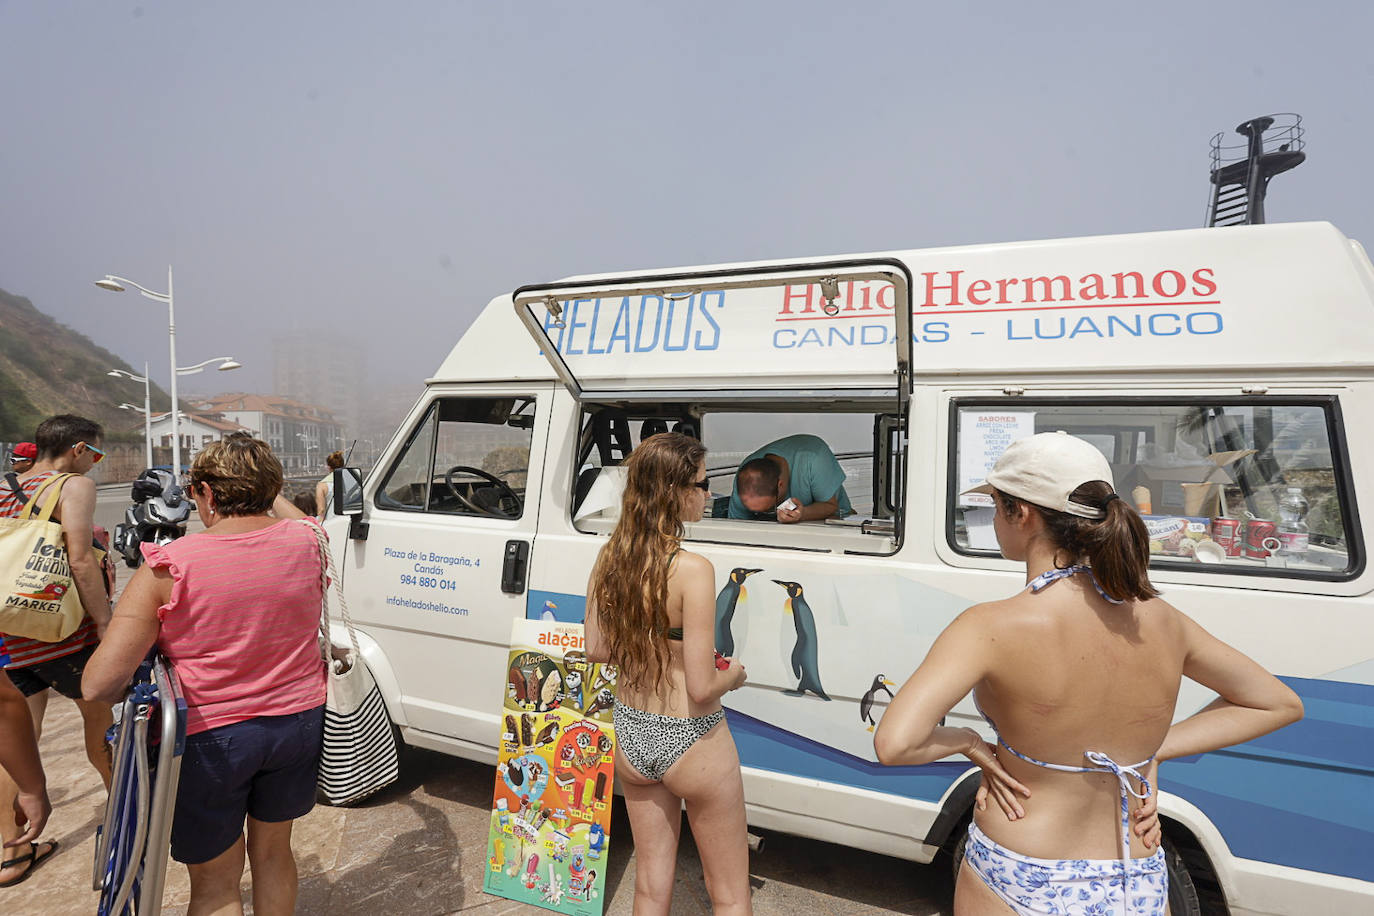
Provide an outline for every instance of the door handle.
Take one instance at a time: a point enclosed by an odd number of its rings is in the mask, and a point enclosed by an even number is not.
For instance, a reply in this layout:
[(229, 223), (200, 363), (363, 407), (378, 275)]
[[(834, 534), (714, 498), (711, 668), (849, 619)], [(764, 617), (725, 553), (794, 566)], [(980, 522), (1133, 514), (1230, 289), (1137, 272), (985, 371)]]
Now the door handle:
[(520, 540), (508, 540), (505, 545), (501, 584), (501, 589), (504, 593), (519, 594), (524, 592), (526, 585), (526, 576), (530, 546), (528, 542)]

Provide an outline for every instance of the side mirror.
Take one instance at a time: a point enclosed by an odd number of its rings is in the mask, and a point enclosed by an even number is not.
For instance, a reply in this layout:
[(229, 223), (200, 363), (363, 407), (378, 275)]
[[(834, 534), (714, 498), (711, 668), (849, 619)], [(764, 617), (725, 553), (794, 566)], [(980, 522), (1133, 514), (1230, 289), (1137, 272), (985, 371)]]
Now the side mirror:
[(333, 473), (333, 509), (335, 514), (341, 516), (358, 516), (362, 514), (363, 507), (362, 494), (362, 472), (358, 467), (337, 468)]
[(333, 511), (336, 516), (346, 516), (350, 518), (349, 537), (355, 539), (366, 539), (368, 525), (362, 521), (363, 509), (362, 486), (363, 478), (362, 471), (355, 467), (346, 467), (333, 470)]

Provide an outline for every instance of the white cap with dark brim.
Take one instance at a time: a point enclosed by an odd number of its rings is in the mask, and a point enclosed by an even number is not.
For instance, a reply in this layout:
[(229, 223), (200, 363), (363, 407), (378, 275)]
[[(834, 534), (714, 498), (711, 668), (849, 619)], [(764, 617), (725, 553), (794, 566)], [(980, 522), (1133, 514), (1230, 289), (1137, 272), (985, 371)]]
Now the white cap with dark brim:
[(985, 483), (963, 492), (991, 494), (996, 490), (1044, 508), (1096, 520), (1105, 518), (1105, 509), (1071, 501), (1070, 495), (1086, 482), (1103, 481), (1115, 489), (1111, 469), (1102, 453), (1088, 442), (1061, 431), (1034, 434), (1011, 443), (988, 474)]

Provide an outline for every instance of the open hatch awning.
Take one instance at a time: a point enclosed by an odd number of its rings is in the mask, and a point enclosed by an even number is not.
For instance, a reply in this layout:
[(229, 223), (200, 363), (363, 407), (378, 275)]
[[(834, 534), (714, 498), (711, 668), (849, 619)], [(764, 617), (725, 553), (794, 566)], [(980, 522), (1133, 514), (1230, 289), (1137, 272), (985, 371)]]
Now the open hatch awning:
[(627, 395), (651, 391), (752, 392), (798, 388), (896, 392), (909, 380), (911, 344), (911, 280), (904, 263), (889, 258), (711, 270), (688, 273), (582, 279), (522, 287), (513, 293), (514, 308), (559, 377), (577, 397)]

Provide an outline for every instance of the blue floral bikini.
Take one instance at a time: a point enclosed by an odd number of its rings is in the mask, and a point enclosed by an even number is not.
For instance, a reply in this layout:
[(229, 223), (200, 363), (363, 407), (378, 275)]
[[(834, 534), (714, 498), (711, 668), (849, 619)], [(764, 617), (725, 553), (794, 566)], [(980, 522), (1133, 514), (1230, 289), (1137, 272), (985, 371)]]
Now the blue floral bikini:
[[(1164, 916), (1167, 900), (1167, 877), (1162, 848), (1147, 858), (1130, 858), (1129, 797), (1149, 799), (1153, 788), (1141, 772), (1154, 758), (1124, 767), (1102, 752), (1086, 751), (1084, 756), (1092, 766), (1083, 767), (1054, 764), (1034, 759), (1010, 747), (997, 732), (998, 743), (1018, 759), (1043, 768), (1072, 773), (1111, 773), (1119, 780), (1121, 805), (1121, 859), (1037, 859), (1009, 850), (989, 839), (974, 823), (970, 823), (965, 859), (986, 885), (1020, 916), (1105, 916), (1118, 913), (1145, 916)], [(1046, 571), (1026, 586), (1034, 594), (1057, 580), (1086, 572), (1099, 594), (1115, 605), (1122, 602), (1107, 595), (1086, 565)], [(996, 733), (996, 724), (978, 707)], [(1139, 791), (1130, 783), (1133, 779), (1141, 786)]]

